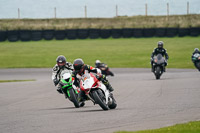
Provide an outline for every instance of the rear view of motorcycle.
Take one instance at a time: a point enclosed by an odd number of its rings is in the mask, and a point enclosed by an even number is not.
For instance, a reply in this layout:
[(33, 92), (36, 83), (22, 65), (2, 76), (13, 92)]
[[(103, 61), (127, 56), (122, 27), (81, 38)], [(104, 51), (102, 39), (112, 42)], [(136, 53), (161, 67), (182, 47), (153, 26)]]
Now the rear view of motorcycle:
[(153, 61), (153, 72), (156, 78), (156, 79), (160, 79), (160, 78), (164, 71), (165, 67), (165, 61), (164, 57), (160, 54), (156, 55), (158, 56), (154, 56)]
[(73, 101), (74, 106), (77, 108), (81, 107), (80, 106), (78, 100), (78, 92), (73, 88), (72, 83), (72, 78), (71, 73), (67, 72), (63, 72), (65, 73), (61, 73), (61, 79), (59, 85), (60, 83), (61, 89), (65, 95), (66, 99), (67, 97), (72, 103)]
[(200, 71), (200, 54), (198, 53), (197, 53), (192, 56), (192, 60), (196, 68)]

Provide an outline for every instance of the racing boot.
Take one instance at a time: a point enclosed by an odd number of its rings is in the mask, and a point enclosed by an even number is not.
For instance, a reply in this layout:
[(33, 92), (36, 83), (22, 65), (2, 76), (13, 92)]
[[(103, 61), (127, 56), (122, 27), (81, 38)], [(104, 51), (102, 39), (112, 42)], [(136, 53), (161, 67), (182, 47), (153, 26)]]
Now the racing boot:
[(65, 96), (66, 100), (68, 97), (68, 96), (66, 88), (64, 90), (62, 87), (62, 91)]
[(163, 72), (166, 72), (166, 70), (164, 66), (163, 68)]
[(111, 92), (114, 91), (114, 90), (110, 84), (109, 82), (103, 84), (107, 87), (106, 88)]
[(58, 93), (63, 94), (63, 92), (59, 86), (57, 89)]
[(152, 73), (154, 71), (152, 66), (151, 71)]

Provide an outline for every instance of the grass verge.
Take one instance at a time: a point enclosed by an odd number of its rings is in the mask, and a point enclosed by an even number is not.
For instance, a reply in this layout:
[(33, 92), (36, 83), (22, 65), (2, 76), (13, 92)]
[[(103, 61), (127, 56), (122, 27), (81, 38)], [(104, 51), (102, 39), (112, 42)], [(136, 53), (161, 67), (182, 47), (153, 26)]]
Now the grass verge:
[(122, 68), (150, 68), (150, 57), (153, 50), (157, 46), (157, 42), (161, 40), (164, 41), (164, 46), (167, 50), (169, 57), (168, 68), (194, 68), (193, 64), (191, 60), (191, 55), (195, 47), (200, 47), (200, 37), (187, 37), (179, 38), (181, 37), (167, 38), (159, 38), (155, 37), (153, 38), (133, 38), (127, 39), (123, 38), (119, 39), (94, 39), (76, 40), (67, 40), (57, 41), (59, 40), (46, 41), (44, 40), (40, 41), (20, 42), (22, 41), (14, 42), (0, 42), (0, 68), (47, 68), (55, 66), (57, 56), (62, 55), (66, 56), (68, 62), (73, 62), (77, 58), (82, 58), (85, 62), (87, 64), (94, 66), (94, 62), (98, 59), (106, 63), (111, 67)]
[(183, 124), (177, 124), (173, 126), (166, 127), (158, 129), (151, 130), (135, 131), (119, 131), (114, 133), (200, 133), (200, 121), (194, 121), (196, 122), (191, 122)]
[(11, 82), (20, 82), (33, 81), (37, 81), (33, 79), (29, 79), (31, 80), (0, 80), (0, 83)]

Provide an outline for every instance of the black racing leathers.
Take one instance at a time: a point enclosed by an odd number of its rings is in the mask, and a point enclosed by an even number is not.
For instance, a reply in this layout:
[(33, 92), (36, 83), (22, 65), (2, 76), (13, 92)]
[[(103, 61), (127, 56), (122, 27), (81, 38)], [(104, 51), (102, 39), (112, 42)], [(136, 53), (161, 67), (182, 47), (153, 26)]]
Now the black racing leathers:
[(80, 78), (83, 74), (84, 76), (85, 71), (88, 71), (90, 74), (90, 72), (97, 73), (101, 73), (101, 70), (100, 70), (88, 65), (84, 65), (83, 68), (84, 69), (80, 72), (79, 73), (75, 71), (72, 72), (72, 77), (74, 81), (74, 85), (77, 87), (79, 87), (79, 80), (78, 75)]
[[(80, 80), (81, 76), (85, 74), (85, 73), (87, 70), (90, 74), (90, 72), (97, 73), (97, 74), (102, 72), (101, 71), (101, 70), (97, 68), (91, 67), (93, 66), (85, 65), (84, 65), (82, 70), (80, 71), (82, 72), (78, 72), (74, 71), (73, 70), (72, 77), (74, 81), (74, 83), (73, 83), (76, 87), (80, 88)], [(102, 76), (97, 78), (101, 81), (102, 81), (102, 83), (106, 86), (109, 91), (113, 91), (113, 89), (110, 84), (106, 78), (106, 76), (104, 75), (100, 75)], [(80, 93), (81, 97), (84, 97), (82, 90)]]
[(168, 60), (169, 58), (169, 57), (166, 50), (163, 48), (155, 48), (153, 52), (152, 53), (151, 58), (152, 58), (157, 55), (160, 54), (164, 57), (165, 55), (165, 59)]
[[(166, 50), (163, 48), (155, 48), (152, 53), (151, 57), (151, 61), (152, 71), (154, 71), (153, 68), (153, 57), (159, 54), (161, 54), (164, 58), (165, 56), (166, 61), (165, 62), (165, 66), (167, 66), (167, 61), (169, 58), (169, 57)], [(164, 70), (165, 72), (165, 68), (164, 66)]]
[(198, 52), (193, 52), (192, 56), (191, 57), (192, 61), (197, 69), (199, 69), (196, 62), (198, 62), (192, 59), (193, 58), (195, 54), (200, 54), (200, 51), (196, 51)]

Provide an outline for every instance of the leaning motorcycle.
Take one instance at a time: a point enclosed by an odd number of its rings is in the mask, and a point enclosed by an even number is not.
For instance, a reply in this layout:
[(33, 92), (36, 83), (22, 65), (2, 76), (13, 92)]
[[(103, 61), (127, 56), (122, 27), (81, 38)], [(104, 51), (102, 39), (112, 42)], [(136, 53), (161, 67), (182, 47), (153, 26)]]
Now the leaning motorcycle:
[(101, 64), (98, 68), (103, 72), (101, 73), (107, 76), (110, 75), (110, 76), (114, 76), (114, 73), (111, 71), (110, 70), (107, 64), (103, 63), (101, 63)]
[(192, 57), (192, 60), (196, 68), (200, 71), (200, 54), (199, 53), (195, 53)]
[(61, 79), (59, 83), (61, 87), (62, 92), (64, 93), (66, 98), (68, 98), (72, 103), (73, 101), (74, 106), (77, 108), (81, 107), (80, 106), (78, 100), (78, 94), (77, 90), (74, 89), (72, 85), (73, 81), (72, 83), (72, 79), (71, 72), (69, 71), (65, 72), (67, 71), (65, 71), (61, 73)]
[(160, 79), (161, 75), (162, 75), (165, 68), (165, 61), (164, 57), (160, 54), (156, 55), (158, 56), (154, 56), (153, 61), (153, 72), (156, 78), (156, 79)]
[(86, 72), (81, 78), (80, 84), (80, 88), (84, 93), (87, 98), (87, 99), (91, 100), (94, 104), (99, 104), (99, 105), (103, 110), (114, 109), (118, 106), (117, 105), (116, 101), (113, 96), (113, 94), (109, 92), (104, 84), (100, 81), (97, 78), (94, 74)]

